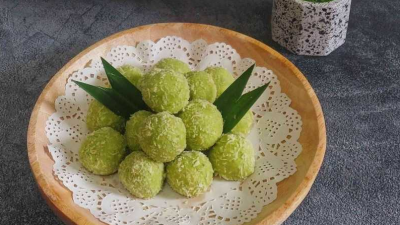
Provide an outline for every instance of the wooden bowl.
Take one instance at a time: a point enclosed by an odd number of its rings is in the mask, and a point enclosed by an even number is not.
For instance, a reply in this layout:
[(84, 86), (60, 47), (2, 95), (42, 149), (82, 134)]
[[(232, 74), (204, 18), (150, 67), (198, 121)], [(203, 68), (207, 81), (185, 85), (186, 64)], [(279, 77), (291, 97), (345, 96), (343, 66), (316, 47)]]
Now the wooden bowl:
[(326, 144), (326, 134), (324, 118), (320, 104), (310, 84), (300, 71), (289, 61), (277, 52), (259, 41), (239, 33), (218, 27), (206, 25), (181, 23), (169, 23), (165, 24), (154, 24), (131, 29), (115, 34), (96, 43), (79, 54), (63, 67), (49, 82), (38, 99), (31, 116), (27, 139), (29, 159), (32, 170), (44, 198), (57, 215), (68, 224), (103, 224), (86, 209), (80, 207), (73, 202), (72, 195), (70, 191), (56, 180), (52, 172), (54, 162), (47, 148), (48, 140), (45, 133), (45, 122), (50, 115), (55, 112), (55, 99), (59, 96), (64, 94), (67, 77), (74, 71), (84, 67), (91, 58), (103, 56), (115, 45), (133, 45), (142, 40), (151, 40), (155, 41), (165, 36), (172, 35), (179, 36), (191, 42), (201, 38), (209, 43), (224, 42), (232, 46), (244, 58), (248, 57), (254, 59), (258, 66), (266, 67), (270, 69), (278, 76), (283, 93), (287, 94), (292, 100), (291, 107), (298, 111), (302, 118), (303, 127), (299, 141), (303, 147), (303, 151), (296, 160), (297, 172), (293, 175), (278, 184), (278, 195), (276, 200), (263, 208), (262, 212), (252, 221), (247, 224), (278, 224), (283, 222), (295, 209), (305, 197), (316, 177), (323, 160)]

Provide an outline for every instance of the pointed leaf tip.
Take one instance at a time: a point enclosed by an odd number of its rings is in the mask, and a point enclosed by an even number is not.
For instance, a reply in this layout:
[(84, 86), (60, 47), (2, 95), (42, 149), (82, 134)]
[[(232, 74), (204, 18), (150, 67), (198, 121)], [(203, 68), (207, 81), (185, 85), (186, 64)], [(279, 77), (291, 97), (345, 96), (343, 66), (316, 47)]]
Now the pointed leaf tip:
[(242, 94), (251, 75), (254, 69), (255, 65), (256, 64), (253, 64), (238, 78), (228, 87), (214, 103), (214, 105), (218, 108), (222, 115), (224, 119), (224, 120), (231, 109), (238, 100)]
[(108, 62), (103, 58), (101, 58), (106, 74), (111, 85), (113, 90), (114, 90), (120, 95), (125, 97), (127, 101), (126, 102), (133, 106), (134, 106), (139, 109), (148, 109), (147, 105), (143, 101), (141, 92), (124, 76), (115, 68)]
[(125, 118), (129, 118), (129, 117), (131, 113), (127, 108), (117, 103), (118, 100), (116, 96), (111, 89), (95, 86), (78, 81), (74, 80), (72, 80), (72, 81), (98, 101), (106, 107), (116, 114)]
[(240, 98), (234, 105), (227, 116), (224, 121), (224, 125), (223, 132), (226, 133), (230, 132), (240, 121), (244, 116), (251, 108), (264, 92), (269, 85), (270, 83), (269, 81), (268, 83), (253, 90), (241, 96)]

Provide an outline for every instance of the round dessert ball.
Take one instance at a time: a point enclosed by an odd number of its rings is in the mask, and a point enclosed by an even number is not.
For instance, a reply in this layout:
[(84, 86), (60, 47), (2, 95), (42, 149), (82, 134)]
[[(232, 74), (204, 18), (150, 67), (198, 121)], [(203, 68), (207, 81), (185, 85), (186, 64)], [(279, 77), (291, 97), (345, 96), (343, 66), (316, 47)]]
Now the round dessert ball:
[(107, 175), (115, 173), (118, 169), (120, 163), (126, 155), (126, 142), (124, 136), (110, 127), (104, 127), (93, 132), (86, 137), (81, 146), (79, 150), (79, 160), (86, 169), (91, 172), (98, 175)]
[(179, 115), (185, 125), (186, 129), (186, 137), (188, 148), (191, 150), (197, 150), (199, 151), (206, 150), (215, 144), (222, 134), (223, 128), (223, 121), (222, 116), (218, 109), (211, 103), (207, 101), (203, 100), (195, 100), (190, 102)]
[(232, 74), (225, 69), (221, 67), (209, 67), (204, 71), (211, 75), (213, 79), (217, 89), (217, 97), (219, 97), (234, 81)]
[(121, 182), (126, 189), (133, 195), (139, 198), (146, 199), (151, 198), (155, 196), (161, 191), (165, 177), (164, 168), (164, 164), (160, 162), (156, 162), (148, 157), (147, 155), (140, 151), (135, 151), (128, 155), (119, 166), (118, 175)]
[(182, 74), (186, 73), (191, 71), (191, 70), (187, 64), (177, 59), (169, 58), (166, 58), (162, 59), (158, 62), (155, 64), (154, 68), (163, 69), (169, 69)]
[(186, 147), (186, 131), (185, 126), (181, 119), (170, 114), (166, 112), (155, 114), (150, 116), (146, 119), (141, 127), (139, 135), (139, 144), (142, 149), (149, 157), (158, 162), (169, 162), (175, 159)]
[(186, 78), (187, 78), (190, 90), (190, 96), (191, 100), (194, 100), (199, 99), (208, 101), (212, 103), (214, 102), (216, 98), (217, 92), (216, 86), (210, 74), (207, 73), (203, 71), (194, 71), (185, 74)]
[(196, 151), (191, 151), (187, 152), (185, 151), (173, 161), (167, 165), (167, 181), (173, 190), (182, 195), (188, 197), (194, 197), (199, 195), (207, 191), (212, 183), (213, 177), (213, 169), (211, 164), (209, 160), (203, 153)]
[(147, 117), (153, 114), (147, 111), (142, 110), (133, 114), (127, 122), (126, 125), (125, 131), (125, 135), (129, 149), (132, 151), (137, 151), (141, 149), (140, 147), (139, 140), (139, 133), (141, 126), (144, 122)]
[(125, 119), (122, 117), (117, 115), (110, 110), (102, 104), (96, 100), (93, 100), (89, 106), (89, 107), (86, 119), (86, 123), (89, 130), (94, 131), (101, 128), (106, 127), (110, 127), (120, 132), (122, 132), (124, 128), (125, 124)]
[(209, 158), (212, 164), (214, 170), (216, 174), (227, 180), (232, 180), (236, 181), (244, 179), (253, 173), (255, 168), (255, 159), (254, 150), (251, 143), (242, 136), (234, 134), (224, 134), (221, 138), (211, 150), (210, 149)]
[(118, 71), (126, 78), (136, 87), (138, 87), (138, 83), (141, 77), (143, 76), (141, 71), (140, 69), (133, 66), (127, 65), (125, 65), (120, 67), (119, 66)]
[(231, 133), (238, 134), (243, 136), (247, 136), (250, 132), (253, 124), (253, 114), (250, 109), (239, 122), (231, 131)]
[(182, 74), (174, 72), (171, 70), (156, 70), (155, 72), (151, 72), (146, 75), (141, 79), (139, 84), (143, 97), (144, 102), (155, 112), (161, 112), (166, 111), (174, 114), (178, 112), (184, 108), (188, 103), (190, 95), (189, 86), (186, 79)]

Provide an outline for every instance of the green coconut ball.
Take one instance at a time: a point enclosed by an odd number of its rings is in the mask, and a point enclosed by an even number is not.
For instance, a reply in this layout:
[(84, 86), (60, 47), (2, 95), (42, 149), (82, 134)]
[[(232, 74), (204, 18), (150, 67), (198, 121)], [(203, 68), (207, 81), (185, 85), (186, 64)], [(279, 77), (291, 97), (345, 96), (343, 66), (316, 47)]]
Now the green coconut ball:
[(244, 179), (253, 173), (255, 168), (255, 159), (254, 150), (251, 143), (244, 137), (240, 135), (232, 134), (224, 134), (216, 144), (209, 152), (209, 158), (212, 164), (214, 170), (216, 174), (227, 180), (232, 180), (236, 181)]
[(146, 119), (141, 127), (139, 135), (139, 144), (142, 149), (149, 157), (158, 162), (169, 162), (175, 159), (186, 147), (186, 129), (184, 124), (181, 119), (170, 114), (166, 112), (155, 114), (150, 116)]
[(177, 59), (169, 58), (165, 58), (163, 59), (162, 59), (155, 64), (154, 68), (163, 69), (169, 69), (182, 74), (186, 73), (191, 71), (191, 70), (187, 64)]
[(212, 103), (215, 101), (217, 95), (217, 91), (216, 86), (213, 80), (211, 75), (203, 71), (192, 71), (194, 72), (189, 72), (185, 74), (186, 78), (187, 78), (190, 90), (190, 96), (191, 100), (201, 99), (202, 100), (206, 100)]
[(249, 110), (239, 122), (231, 131), (231, 133), (237, 134), (241, 135), (246, 136), (250, 133), (253, 123), (253, 113)]
[(217, 90), (217, 97), (219, 97), (234, 81), (234, 79), (231, 73), (225, 69), (221, 67), (210, 67), (206, 68), (205, 72), (209, 73), (212, 77), (216, 86)]
[(125, 124), (125, 119), (122, 117), (117, 115), (110, 110), (102, 104), (96, 100), (94, 100), (90, 103), (86, 119), (86, 123), (89, 130), (92, 131), (105, 127), (110, 127), (120, 132), (122, 132), (124, 128)]
[(138, 87), (138, 85), (139, 81), (143, 75), (140, 69), (133, 66), (128, 65), (124, 65), (120, 67), (117, 70), (126, 78), (136, 87)]
[(155, 196), (161, 191), (165, 177), (164, 168), (164, 164), (159, 162), (154, 161), (141, 151), (135, 151), (128, 155), (119, 166), (118, 175), (121, 182), (126, 189), (133, 195), (139, 198), (146, 199), (151, 198)]
[(142, 93), (144, 102), (155, 112), (161, 112), (166, 111), (174, 114), (178, 112), (184, 108), (188, 103), (190, 95), (189, 87), (188, 83), (186, 79), (182, 74), (174, 72), (171, 70), (156, 70), (155, 72), (151, 72), (144, 76), (140, 81), (139, 86)]
[(129, 149), (132, 151), (137, 151), (141, 149), (140, 147), (139, 140), (139, 133), (141, 126), (144, 122), (147, 117), (151, 115), (152, 115), (152, 113), (147, 111), (142, 110), (133, 114), (127, 122), (126, 125), (125, 131), (125, 135)]
[(200, 150), (198, 151), (206, 150), (215, 144), (222, 134), (223, 128), (223, 121), (222, 116), (218, 109), (211, 103), (207, 101), (203, 100), (195, 100), (190, 102), (179, 115), (185, 125), (186, 129), (186, 137), (188, 148), (191, 150)]
[(208, 158), (203, 153), (196, 151), (191, 151), (187, 152), (185, 151), (173, 161), (167, 165), (167, 181), (173, 190), (182, 195), (188, 197), (195, 197), (206, 192), (209, 188), (212, 182), (213, 178), (213, 169), (211, 164)]
[(79, 160), (86, 169), (91, 172), (98, 175), (109, 175), (115, 173), (118, 169), (120, 163), (126, 155), (126, 142), (124, 136), (110, 127), (104, 127), (93, 132), (86, 137), (81, 146), (79, 150)]

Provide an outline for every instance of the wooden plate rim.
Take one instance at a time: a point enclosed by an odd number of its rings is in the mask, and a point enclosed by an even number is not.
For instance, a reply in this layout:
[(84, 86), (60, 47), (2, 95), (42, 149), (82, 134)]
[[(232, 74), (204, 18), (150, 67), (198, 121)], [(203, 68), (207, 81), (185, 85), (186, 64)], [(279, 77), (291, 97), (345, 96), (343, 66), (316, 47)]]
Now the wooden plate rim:
[[(53, 200), (53, 198), (44, 191), (49, 189), (49, 185), (46, 179), (42, 176), (40, 164), (37, 162), (35, 142), (35, 130), (41, 105), (46, 95), (49, 91), (53, 84), (64, 72), (68, 68), (85, 55), (92, 50), (103, 44), (126, 34), (149, 28), (155, 26), (172, 26), (176, 25), (187, 26), (197, 26), (202, 29), (216, 29), (220, 32), (245, 40), (254, 44), (268, 52), (279, 59), (285, 66), (292, 70), (294, 74), (302, 83), (312, 101), (313, 106), (317, 116), (317, 121), (319, 128), (319, 142), (317, 151), (304, 179), (283, 205), (262, 220), (257, 224), (279, 224), (286, 220), (289, 216), (298, 206), (306, 196), (310, 189), (319, 171), (325, 154), (326, 146), (326, 131), (325, 122), (321, 106), (317, 97), (310, 84), (304, 76), (295, 65), (279, 53), (263, 43), (246, 35), (227, 29), (210, 25), (190, 23), (160, 23), (141, 26), (125, 30), (114, 34), (99, 41), (87, 48), (72, 59), (55, 74), (48, 83), (40, 95), (33, 109), (30, 119), (27, 136), (27, 146), (30, 165), (36, 181), (42, 194), (49, 205), (65, 222), (74, 223), (78, 221), (73, 221), (73, 217), (74, 212), (70, 210), (65, 210), (58, 201)], [(80, 222), (89, 223), (85, 218), (81, 218)]]

